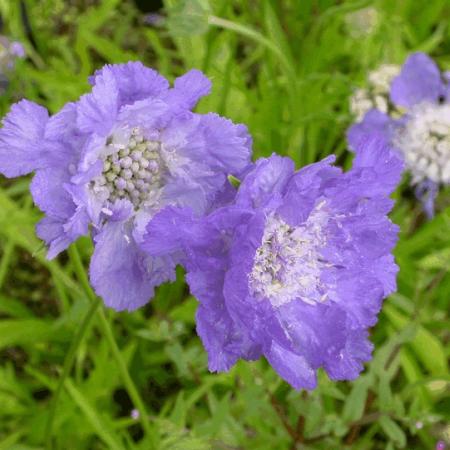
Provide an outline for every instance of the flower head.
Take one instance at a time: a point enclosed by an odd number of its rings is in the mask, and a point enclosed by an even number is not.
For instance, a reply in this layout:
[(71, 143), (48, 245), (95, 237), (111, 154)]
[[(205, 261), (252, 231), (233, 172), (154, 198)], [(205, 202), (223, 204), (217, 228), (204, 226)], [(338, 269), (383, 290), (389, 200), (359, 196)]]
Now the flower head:
[(18, 58), (22, 58), (26, 56), (25, 50), (23, 46), (20, 42), (10, 40), (7, 36), (0, 36), (0, 70), (2, 73), (6, 72), (14, 67), (15, 60)]
[(362, 120), (367, 112), (374, 108), (387, 114), (392, 108), (393, 106), (390, 101), (389, 96), (390, 85), (392, 81), (400, 72), (400, 67), (392, 64), (384, 64), (375, 70), (369, 73), (367, 83), (367, 87), (356, 89), (350, 100), (350, 109), (358, 121)]
[(412, 176), (412, 184), (416, 186), (416, 192), (421, 199), (428, 215), (432, 217), (434, 199), (439, 185), (450, 185), (450, 90), (448, 84), (448, 75), (441, 73), (435, 63), (423, 53), (415, 53), (408, 58), (398, 75), (390, 82), (390, 100), (392, 108), (384, 108), (375, 103), (369, 111), (365, 111), (362, 122), (352, 126), (347, 134), (351, 148), (356, 152), (367, 135), (376, 135), (382, 138), (399, 152)]
[(199, 71), (193, 70), (176, 79), (173, 89), (162, 75), (136, 61), (125, 64), (108, 65), (91, 76), (92, 92), (83, 96), (75, 103), (69, 103), (51, 118), (43, 107), (25, 100), (13, 105), (0, 130), (0, 171), (9, 178), (35, 171), (31, 191), (35, 202), (46, 215), (37, 227), (38, 235), (49, 244), (49, 258), (54, 257), (76, 239), (91, 229), (95, 244), (90, 270), (91, 281), (97, 293), (104, 298), (106, 304), (118, 310), (135, 308), (150, 300), (155, 286), (174, 277), (175, 259), (149, 257), (140, 248), (143, 232), (155, 213), (168, 206), (192, 208), (198, 214), (204, 214), (230, 194), (232, 188), (227, 179), (228, 174), (240, 175), (250, 162), (251, 140), (245, 127), (211, 113), (202, 115), (190, 112), (200, 98), (210, 92), (210, 81)]
[(0, 36), (0, 92), (4, 91), (9, 84), (10, 74), (11, 70), (14, 69), (15, 63), (18, 58), (24, 58), (26, 54), (23, 45), (19, 42), (15, 41), (11, 41), (8, 37), (4, 36)]
[(375, 31), (379, 24), (380, 20), (379, 14), (376, 8), (371, 6), (347, 13), (345, 17), (345, 22), (347, 26), (348, 31), (351, 37), (358, 39), (365, 37), (371, 34)]
[(277, 372), (294, 387), (311, 389), (316, 386), (316, 370), (322, 366), (333, 380), (354, 379), (371, 356), (372, 346), (368, 340), (368, 328), (376, 323), (383, 298), (395, 290), (396, 265), (391, 252), (397, 238), (397, 227), (386, 217), (393, 204), (388, 197), (398, 181), (402, 168), (401, 162), (388, 148), (378, 141), (371, 141), (356, 157), (353, 169), (346, 173), (331, 165), (333, 156), (295, 172), (291, 159), (274, 155), (268, 159), (260, 159), (245, 177), (233, 202), (214, 211), (207, 216), (199, 217), (191, 209), (167, 209), (156, 215), (147, 228), (148, 232), (144, 239), (144, 248), (152, 255), (165, 256), (182, 251), (190, 289), (200, 302), (197, 314), (197, 330), (208, 353), (210, 371), (226, 371), (240, 358), (251, 360), (264, 355)]

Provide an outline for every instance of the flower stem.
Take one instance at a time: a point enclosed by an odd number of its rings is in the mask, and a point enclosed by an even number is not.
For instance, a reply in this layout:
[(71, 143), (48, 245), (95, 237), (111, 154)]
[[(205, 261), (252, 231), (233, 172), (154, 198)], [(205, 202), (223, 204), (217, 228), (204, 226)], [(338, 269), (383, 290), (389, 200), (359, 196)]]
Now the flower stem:
[(69, 350), (65, 358), (61, 375), (51, 402), (49, 414), (46, 426), (45, 436), (46, 448), (51, 450), (52, 446), (52, 432), (53, 424), (58, 402), (66, 379), (72, 368), (78, 348), (85, 334), (97, 308), (100, 304), (100, 299), (96, 298), (94, 302), (92, 302), (74, 338), (71, 343)]
[[(103, 309), (99, 307), (97, 314), (104, 336), (107, 340), (120, 372), (125, 386), (135, 407), (138, 409), (141, 423), (144, 431), (148, 437), (149, 445), (149, 450), (156, 449), (155, 436), (149, 421), (149, 417), (144, 404), (136, 387), (130, 375), (127, 367), (116, 341), (109, 322), (106, 317)], [(90, 285), (86, 272), (76, 245), (74, 244), (69, 249), (69, 255), (74, 267), (75, 272), (86, 294), (93, 304), (99, 300)]]
[(214, 26), (232, 31), (236, 33), (247, 37), (264, 46), (276, 55), (291, 77), (292, 76), (296, 76), (288, 60), (282, 50), (276, 46), (273, 42), (257, 31), (247, 26), (225, 19), (212, 15), (208, 17), (208, 25)]

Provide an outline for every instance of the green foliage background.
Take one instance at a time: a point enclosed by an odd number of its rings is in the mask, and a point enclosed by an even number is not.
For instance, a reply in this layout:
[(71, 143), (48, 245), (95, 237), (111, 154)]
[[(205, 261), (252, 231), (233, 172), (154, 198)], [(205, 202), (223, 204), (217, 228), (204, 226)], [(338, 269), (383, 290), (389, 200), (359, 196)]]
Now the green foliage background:
[[(397, 202), (392, 218), (402, 229), (396, 255), (400, 268), (398, 292), (386, 300), (378, 325), (373, 329), (374, 358), (357, 381), (333, 383), (321, 372), (319, 388), (311, 392), (296, 392), (280, 379), (265, 361), (239, 363), (227, 374), (210, 374), (206, 367), (206, 355), (195, 332), (194, 316), (196, 304), (184, 284), (181, 270), (177, 283), (160, 287), (153, 302), (132, 314), (104, 311), (87, 287), (80, 265), (80, 255), (86, 267), (93, 247), (87, 238), (54, 261), (45, 260), (45, 250), (33, 232), (40, 215), (28, 194), (29, 179), (0, 180), (0, 449), (246, 449), (434, 449), (438, 439), (450, 440), (449, 310), (450, 306), (450, 190), (440, 192), (436, 217), (427, 223), (405, 180), (395, 195)], [(348, 110), (349, 96), (356, 87), (364, 85), (367, 72), (384, 62), (402, 63), (409, 52), (419, 50), (430, 53), (444, 69), (450, 69), (450, 5), (448, 0), (215, 0), (167, 1), (158, 25), (148, 26), (131, 0), (24, 0), (31, 33), (26, 32), (19, 0), (0, 0), (5, 33), (23, 42), (29, 56), (16, 64), (8, 90), (0, 99), (1, 113), (5, 114), (12, 102), (24, 97), (40, 102), (53, 112), (89, 89), (86, 77), (104, 64), (139, 59), (172, 80), (192, 66), (204, 70), (213, 81), (213, 93), (199, 104), (199, 112), (214, 111), (248, 125), (254, 137), (255, 158), (276, 152), (292, 156), (299, 168), (335, 151), (346, 168), (352, 160), (346, 149), (345, 130), (353, 120)], [(140, 419), (132, 417), (133, 408), (146, 408)], [(375, 23), (361, 23), (369, 17), (376, 17)], [(73, 369), (66, 364), (74, 356)]]

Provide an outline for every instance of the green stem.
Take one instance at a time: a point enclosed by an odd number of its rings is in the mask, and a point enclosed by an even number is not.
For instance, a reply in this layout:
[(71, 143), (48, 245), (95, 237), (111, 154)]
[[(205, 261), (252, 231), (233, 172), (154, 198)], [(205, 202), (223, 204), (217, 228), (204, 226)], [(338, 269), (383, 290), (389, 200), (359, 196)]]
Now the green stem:
[[(136, 387), (129, 373), (128, 369), (115, 339), (109, 322), (106, 317), (103, 309), (98, 309), (97, 312), (101, 327), (105, 337), (110, 345), (110, 348), (117, 364), (126, 388), (134, 405), (138, 410), (140, 414), (140, 420), (145, 433), (148, 436), (150, 445), (149, 450), (156, 449), (155, 436), (149, 422), (149, 417), (144, 404)], [(75, 272), (87, 296), (93, 303), (99, 301), (91, 287), (83, 264), (75, 243), (69, 249), (69, 256), (74, 266)]]
[(244, 25), (239, 24), (226, 19), (211, 15), (208, 18), (208, 24), (210, 25), (229, 30), (247, 37), (264, 46), (276, 55), (287, 71), (289, 75), (295, 77), (295, 73), (293, 72), (288, 60), (282, 51), (270, 40), (257, 31)]
[(52, 431), (54, 419), (56, 412), (57, 406), (65, 381), (69, 374), (73, 366), (77, 351), (97, 308), (101, 304), (100, 299), (95, 299), (95, 301), (91, 303), (90, 307), (79, 328), (74, 338), (64, 361), (63, 370), (57, 385), (51, 404), (48, 418), (46, 426), (45, 436), (46, 448), (51, 449), (52, 447)]
[(3, 255), (1, 259), (0, 266), (0, 288), (2, 287), (7, 274), (9, 265), (13, 254), (15, 245), (13, 241), (8, 241), (5, 246)]

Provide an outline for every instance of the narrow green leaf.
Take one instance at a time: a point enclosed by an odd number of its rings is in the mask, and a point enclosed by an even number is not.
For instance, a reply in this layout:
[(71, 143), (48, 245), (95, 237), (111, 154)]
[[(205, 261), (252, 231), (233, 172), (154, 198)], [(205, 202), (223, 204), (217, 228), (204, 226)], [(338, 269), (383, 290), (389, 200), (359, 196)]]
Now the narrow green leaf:
[[(447, 361), (445, 352), (441, 342), (426, 329), (422, 325), (417, 325), (417, 331), (413, 339), (410, 344), (418, 357), (431, 373), (435, 375), (445, 374), (447, 371)], [(394, 307), (389, 304), (384, 305), (384, 312), (396, 329), (398, 330), (408, 325), (408, 319), (403, 315)]]
[(26, 345), (44, 341), (53, 337), (57, 326), (55, 322), (46, 321), (38, 319), (8, 319), (6, 320), (0, 321), (0, 349), (12, 345)]
[(365, 403), (367, 398), (368, 389), (374, 377), (363, 376), (356, 380), (348, 397), (344, 405), (343, 412), (343, 418), (345, 422), (350, 422), (355, 421), (361, 418), (363, 414), (364, 410)]
[(121, 450), (124, 448), (112, 430), (108, 428), (106, 424), (95, 409), (90, 403), (87, 398), (83, 395), (79, 389), (77, 389), (70, 379), (66, 379), (65, 383), (65, 387), (69, 394), (82, 411), (97, 434), (107, 445), (109, 449), (116, 450)]
[(387, 416), (383, 416), (379, 419), (379, 423), (382, 429), (391, 440), (400, 448), (404, 448), (406, 444), (406, 437), (403, 431), (396, 422)]

